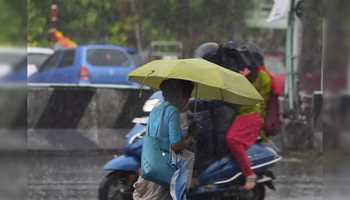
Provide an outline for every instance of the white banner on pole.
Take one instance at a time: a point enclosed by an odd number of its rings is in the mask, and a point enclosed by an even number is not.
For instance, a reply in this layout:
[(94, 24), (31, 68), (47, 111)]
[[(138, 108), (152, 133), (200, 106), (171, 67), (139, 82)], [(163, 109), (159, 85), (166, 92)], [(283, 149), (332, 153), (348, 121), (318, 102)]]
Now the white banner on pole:
[(277, 20), (282, 19), (288, 16), (288, 14), (290, 6), (290, 0), (274, 0), (274, 4), (269, 15), (267, 22), (272, 22)]

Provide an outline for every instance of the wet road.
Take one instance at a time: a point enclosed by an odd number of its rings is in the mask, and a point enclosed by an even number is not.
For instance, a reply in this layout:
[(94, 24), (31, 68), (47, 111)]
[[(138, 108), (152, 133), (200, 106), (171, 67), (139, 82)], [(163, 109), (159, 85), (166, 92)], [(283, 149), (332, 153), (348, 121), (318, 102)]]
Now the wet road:
[(319, 200), (323, 199), (323, 191), (324, 187), (323, 180), (323, 166), (319, 162), (315, 162), (297, 159), (294, 158), (284, 159), (284, 162), (279, 163), (279, 165), (275, 167), (274, 171), (277, 178), (275, 182), (276, 184), (277, 191), (268, 190), (267, 196), (269, 200), (277, 200), (281, 199), (290, 200)]
[(113, 153), (109, 152), (99, 152), (87, 151), (85, 152), (47, 152), (43, 153), (35, 152), (32, 153), (32, 169), (28, 181), (29, 185), (28, 198), (30, 200), (97, 200), (97, 192), (98, 184), (104, 175), (102, 168), (103, 164), (113, 156)]
[[(31, 152), (31, 170), (29, 170), (29, 180), (28, 178), (29, 188), (28, 194), (30, 200), (96, 200), (98, 184), (103, 176), (102, 165), (113, 156), (113, 152), (106, 152), (88, 151), (84, 152)], [(324, 168), (319, 162), (295, 159), (284, 159), (286, 160), (275, 167), (275, 171), (277, 178), (276, 183), (277, 191), (268, 191), (267, 196), (268, 200), (286, 199), (287, 200), (321, 200), (323, 195), (324, 187), (323, 180)]]

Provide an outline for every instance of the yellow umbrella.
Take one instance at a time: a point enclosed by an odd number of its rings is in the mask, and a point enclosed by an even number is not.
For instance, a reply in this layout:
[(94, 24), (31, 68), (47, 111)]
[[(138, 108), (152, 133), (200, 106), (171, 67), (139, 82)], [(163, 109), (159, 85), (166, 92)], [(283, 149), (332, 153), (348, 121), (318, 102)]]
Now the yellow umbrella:
[(254, 105), (262, 100), (261, 96), (250, 82), (242, 75), (229, 70), (203, 59), (194, 58), (196, 59), (157, 60), (150, 62), (132, 71), (128, 76), (130, 80), (135, 81), (143, 85), (145, 85), (158, 90), (162, 81), (168, 79), (177, 79), (188, 80), (194, 82), (195, 87), (192, 94), (192, 97), (206, 100), (221, 100), (230, 103), (244, 105)]

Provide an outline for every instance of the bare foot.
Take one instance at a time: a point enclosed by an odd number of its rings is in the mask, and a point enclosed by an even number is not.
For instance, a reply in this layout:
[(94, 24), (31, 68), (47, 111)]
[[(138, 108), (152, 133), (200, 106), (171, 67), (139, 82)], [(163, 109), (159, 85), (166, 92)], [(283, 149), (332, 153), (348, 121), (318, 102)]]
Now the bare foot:
[(246, 182), (244, 186), (243, 185), (243, 189), (248, 190), (250, 190), (254, 188), (256, 184), (256, 181), (257, 177), (254, 173), (253, 175), (251, 175), (247, 177), (246, 178)]

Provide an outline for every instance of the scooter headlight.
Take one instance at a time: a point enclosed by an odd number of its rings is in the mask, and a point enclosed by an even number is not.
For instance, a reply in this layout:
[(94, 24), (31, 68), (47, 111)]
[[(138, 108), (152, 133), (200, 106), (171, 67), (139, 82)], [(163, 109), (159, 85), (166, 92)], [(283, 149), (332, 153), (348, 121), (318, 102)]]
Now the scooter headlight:
[(151, 100), (147, 100), (144, 105), (143, 107), (143, 111), (146, 112), (150, 112), (156, 107), (159, 105), (160, 105), (161, 101), (160, 99), (149, 99)]
[(148, 120), (148, 117), (140, 117), (138, 118), (134, 118), (132, 122), (136, 124), (147, 124)]

